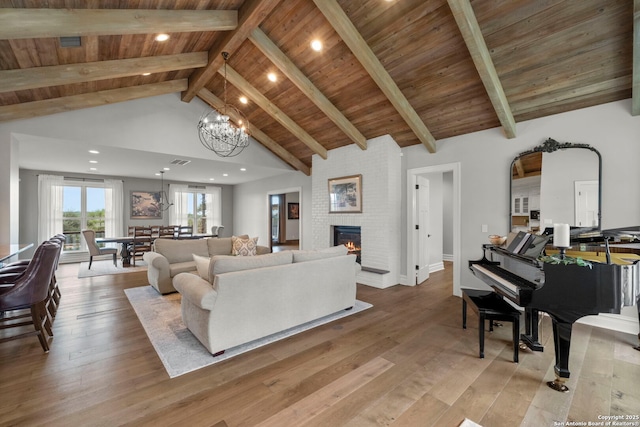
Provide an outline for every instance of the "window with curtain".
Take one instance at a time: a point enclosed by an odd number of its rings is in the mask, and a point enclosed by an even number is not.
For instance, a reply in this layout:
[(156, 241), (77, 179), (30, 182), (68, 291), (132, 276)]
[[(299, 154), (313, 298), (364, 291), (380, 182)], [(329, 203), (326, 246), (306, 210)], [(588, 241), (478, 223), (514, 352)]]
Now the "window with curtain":
[(169, 212), (169, 219), (170, 225), (192, 226), (194, 233), (210, 233), (212, 225), (221, 225), (221, 188), (210, 186), (195, 188), (186, 185), (174, 184), (169, 184), (169, 190), (173, 203)]
[(59, 176), (39, 175), (39, 240), (43, 241), (58, 233), (64, 233), (67, 237), (63, 253), (83, 252), (87, 250), (86, 246), (81, 236), (81, 230), (86, 228), (95, 230), (98, 237), (106, 236), (118, 236), (122, 234), (123, 224), (123, 183), (119, 180), (112, 180), (96, 181), (67, 179)]

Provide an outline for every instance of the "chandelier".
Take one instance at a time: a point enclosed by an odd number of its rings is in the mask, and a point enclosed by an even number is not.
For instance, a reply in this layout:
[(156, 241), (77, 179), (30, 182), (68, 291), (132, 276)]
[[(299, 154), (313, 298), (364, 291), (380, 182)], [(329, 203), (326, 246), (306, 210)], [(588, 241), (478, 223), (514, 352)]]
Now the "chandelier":
[(171, 202), (169, 202), (166, 192), (164, 190), (164, 183), (163, 178), (165, 171), (164, 170), (160, 171), (159, 171), (161, 178), (161, 191), (160, 191), (158, 204), (160, 211), (165, 211), (169, 209), (174, 204)]
[[(228, 52), (223, 52), (222, 55), (224, 59), (224, 104), (220, 112), (213, 110), (204, 113), (201, 117), (198, 124), (198, 130), (200, 142), (208, 149), (212, 151), (221, 157), (232, 157), (241, 153), (249, 144), (249, 137), (248, 133), (249, 123), (241, 112), (234, 106), (227, 103), (227, 82), (226, 69), (227, 61), (229, 56)], [(236, 124), (232, 123), (231, 115)]]

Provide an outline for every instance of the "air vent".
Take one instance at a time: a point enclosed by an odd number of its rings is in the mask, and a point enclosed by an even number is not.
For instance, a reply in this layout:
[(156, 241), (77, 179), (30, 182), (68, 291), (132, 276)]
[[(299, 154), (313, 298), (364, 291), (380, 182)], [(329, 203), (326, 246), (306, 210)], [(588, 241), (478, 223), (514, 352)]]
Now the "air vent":
[(60, 46), (64, 48), (65, 47), (80, 47), (81, 45), (81, 37), (79, 36), (69, 36), (67, 37), (60, 37)]
[(191, 162), (192, 161), (188, 160), (174, 159), (174, 160), (170, 162), (170, 164), (177, 165), (185, 165)]

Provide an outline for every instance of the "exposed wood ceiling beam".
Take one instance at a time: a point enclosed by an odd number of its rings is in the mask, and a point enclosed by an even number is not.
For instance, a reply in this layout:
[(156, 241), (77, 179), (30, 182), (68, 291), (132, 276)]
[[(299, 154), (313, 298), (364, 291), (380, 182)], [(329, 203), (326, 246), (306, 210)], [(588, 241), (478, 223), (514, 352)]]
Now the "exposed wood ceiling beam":
[[(287, 163), (297, 170), (301, 171), (307, 175), (311, 175), (311, 168), (309, 167), (288, 151), (259, 129), (249, 123), (249, 132), (251, 136)], [(219, 111), (224, 108), (224, 102), (208, 90), (206, 89), (201, 89), (198, 93), (198, 97), (215, 109)], [(242, 119), (233, 110), (226, 110), (231, 119), (237, 122)]]
[(0, 122), (30, 118), (58, 113), (99, 106), (120, 102), (128, 101), (140, 98), (184, 91), (188, 84), (187, 79), (181, 79), (152, 84), (121, 88), (77, 95), (18, 104), (0, 106)]
[(471, 5), (469, 0), (447, 0), (451, 10), (476, 67), (505, 133), (508, 138), (516, 138), (516, 124), (510, 107), (488, 49)]
[(358, 130), (342, 113), (294, 64), (261, 29), (257, 28), (251, 34), (249, 38), (256, 47), (279, 68), (282, 72), (290, 81), (322, 111), (355, 143), (362, 149), (366, 149), (367, 145), (365, 136), (361, 134)]
[(425, 147), (432, 153), (436, 152), (435, 139), (425, 125), (392, 78), (375, 55), (364, 39), (349, 19), (336, 0), (313, 0), (318, 8), (369, 74)]
[(207, 64), (207, 52), (195, 52), (193, 53), (104, 61), (53, 66), (36, 67), (25, 69), (17, 69), (0, 71), (0, 92), (16, 91), (29, 89), (110, 79), (139, 75), (143, 72), (155, 73), (203, 67)]
[[(226, 69), (226, 76), (227, 80), (242, 92), (257, 105), (271, 116), (275, 120), (283, 126), (316, 154), (325, 159), (327, 158), (327, 150), (301, 127), (274, 104), (265, 97), (258, 89), (253, 86), (231, 67), (227, 64)], [(220, 74), (224, 75), (225, 71), (224, 67), (219, 70)]]
[(640, 0), (634, 0), (634, 12), (633, 35), (633, 68), (632, 105), (632, 116), (640, 115)]
[(517, 177), (520, 178), (524, 177), (525, 173), (521, 158), (519, 158), (515, 161), (514, 165), (516, 169), (517, 173)]
[(246, 0), (238, 11), (238, 24), (235, 30), (225, 34), (221, 41), (215, 44), (209, 51), (209, 62), (207, 66), (196, 71), (189, 77), (189, 87), (182, 95), (183, 102), (190, 102), (196, 95), (211, 79), (218, 71), (223, 64), (222, 52), (234, 53), (254, 29), (258, 27), (277, 5), (280, 1), (270, 0)]
[(171, 10), (149, 9), (35, 9), (1, 8), (0, 13), (0, 39), (15, 39), (72, 36), (95, 36), (125, 34), (143, 34), (208, 31), (227, 31), (235, 29), (237, 25), (237, 10)]

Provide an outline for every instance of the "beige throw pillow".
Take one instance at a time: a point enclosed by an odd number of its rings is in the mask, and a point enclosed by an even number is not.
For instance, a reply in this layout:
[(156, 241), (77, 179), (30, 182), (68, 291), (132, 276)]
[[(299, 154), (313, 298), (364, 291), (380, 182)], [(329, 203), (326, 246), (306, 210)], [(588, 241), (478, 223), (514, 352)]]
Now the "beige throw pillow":
[(252, 238), (245, 238), (234, 236), (232, 236), (232, 255), (241, 256), (256, 256), (256, 251), (258, 237)]
[(209, 276), (211, 260), (209, 257), (204, 257), (196, 254), (192, 254), (193, 258), (195, 262), (197, 271), (199, 276), (203, 279), (209, 281), (210, 276)]

